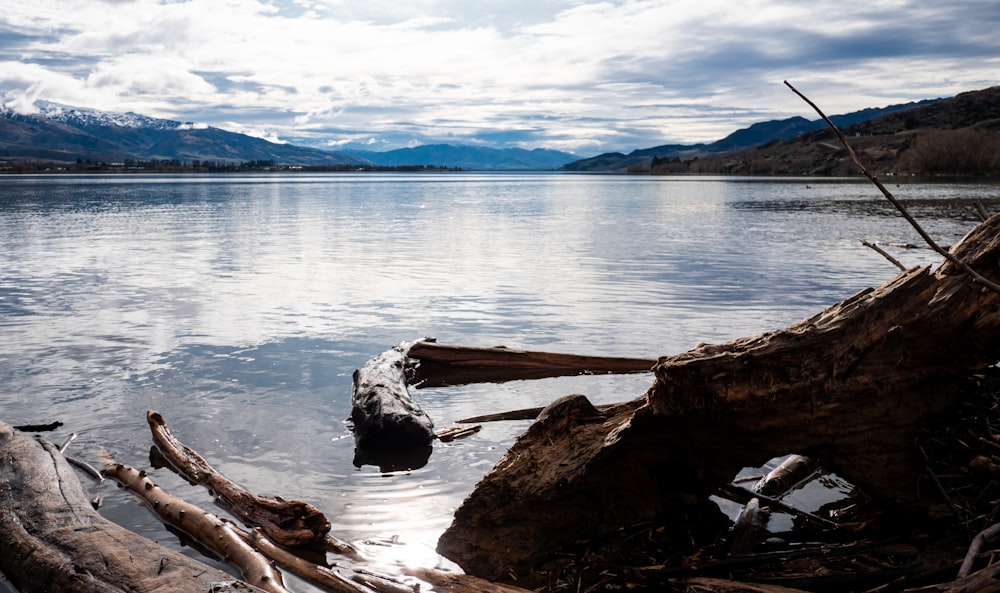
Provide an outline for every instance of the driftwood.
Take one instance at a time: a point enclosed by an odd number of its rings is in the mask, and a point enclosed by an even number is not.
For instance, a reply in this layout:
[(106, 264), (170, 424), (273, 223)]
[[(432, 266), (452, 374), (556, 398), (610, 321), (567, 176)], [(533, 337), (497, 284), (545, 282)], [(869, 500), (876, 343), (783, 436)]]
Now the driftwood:
[(411, 398), (407, 386), (407, 372), (410, 367), (407, 352), (411, 345), (404, 342), (370, 360), (353, 374), (353, 382), (351, 419), (358, 449), (376, 458), (385, 454), (402, 453), (431, 446), (434, 436), (434, 426), (432, 420)]
[[(655, 361), (644, 359), (604, 357), (517, 350), (501, 347), (488, 348), (438, 344), (431, 337), (413, 342), (404, 342), (368, 361), (364, 367), (355, 371), (351, 417), (357, 442), (354, 462), (357, 467), (368, 464), (377, 465), (384, 472), (407, 470), (423, 467), (430, 457), (432, 439), (446, 442), (474, 434), (480, 427), (451, 427), (435, 431), (431, 420), (410, 395), (409, 386), (424, 387), (537, 378), (569, 375), (649, 372)], [(538, 407), (457, 420), (459, 424), (536, 418), (545, 408)], [(597, 409), (606, 409), (610, 405), (601, 405)]]
[(102, 517), (92, 508), (76, 475), (54, 444), (39, 438), (33, 438), (0, 421), (0, 566), (0, 570), (21, 592), (74, 593), (133, 591), (156, 591), (160, 593), (212, 592), (220, 590), (262, 593), (259, 589), (236, 580), (232, 576), (126, 530)]
[[(413, 593), (420, 584), (404, 583), (399, 577), (374, 573), (359, 567), (349, 567), (350, 579), (324, 565), (315, 564), (271, 542), (260, 527), (248, 532), (164, 491), (143, 472), (107, 459), (103, 472), (137, 495), (164, 521), (237, 567), (257, 587), (128, 531), (98, 515), (89, 504), (75, 473), (55, 445), (37, 437), (33, 438), (0, 421), (0, 551), (0, 570), (22, 593), (114, 593), (122, 591), (155, 591), (159, 593), (286, 593), (281, 576), (272, 566), (271, 561), (333, 593)], [(442, 592), (527, 593), (523, 588), (494, 583), (468, 575), (411, 567), (406, 571)], [(186, 448), (186, 456), (198, 454)]]
[(145, 473), (107, 459), (105, 463), (104, 473), (141, 498), (162, 521), (182, 531), (206, 548), (216, 553), (238, 568), (246, 580), (262, 589), (274, 593), (286, 592), (280, 575), (270, 563), (272, 561), (298, 575), (335, 593), (370, 593), (368, 589), (361, 587), (326, 567), (312, 563), (271, 542), (259, 527), (248, 532), (168, 493), (154, 483)]
[(453, 524), (439, 540), (438, 550), (472, 574), (489, 578), (529, 572), (534, 562), (580, 538), (612, 532), (620, 526), (677, 515), (677, 520), (691, 522), (692, 512), (725, 528), (707, 498), (742, 468), (758, 466), (773, 457), (796, 451), (822, 459), (825, 465), (876, 498), (916, 512), (941, 502), (932, 490), (918, 488), (925, 463), (913, 446), (912, 431), (920, 420), (950, 408), (956, 402), (955, 378), (1000, 360), (1000, 296), (963, 270), (968, 266), (991, 284), (1000, 276), (1000, 216), (994, 216), (971, 231), (938, 269), (911, 268), (878, 288), (868, 289), (784, 330), (715, 345), (701, 345), (688, 352), (659, 359), (653, 385), (641, 399), (607, 410), (603, 422), (582, 422), (579, 416), (553, 414), (532, 424), (456, 511)]
[(215, 497), (215, 502), (248, 525), (262, 528), (269, 537), (280, 544), (291, 547), (313, 547), (324, 548), (328, 546), (330, 523), (323, 513), (312, 505), (301, 501), (287, 500), (280, 497), (260, 496), (246, 490), (212, 468), (203, 457), (185, 445), (171, 434), (162, 416), (158, 412), (148, 411), (147, 420), (156, 446), (171, 465), (191, 482), (205, 486)]
[(236, 533), (228, 523), (190, 503), (169, 495), (149, 478), (146, 473), (108, 459), (104, 463), (104, 475), (117, 481), (137, 495), (165, 522), (184, 532), (238, 568), (247, 582), (270, 593), (289, 593), (285, 587), (280, 573), (276, 572), (268, 560)]
[(648, 359), (604, 357), (519, 350), (502, 347), (488, 348), (438, 344), (431, 337), (411, 342), (404, 342), (370, 360), (353, 374), (352, 408), (351, 417), (359, 451), (355, 463), (371, 461), (384, 467), (418, 467), (427, 461), (423, 456), (416, 462), (400, 458), (429, 446), (435, 436), (433, 422), (411, 397), (409, 387), (426, 387), (586, 374), (605, 374), (649, 372), (656, 361)]
[(487, 348), (442, 344), (425, 340), (412, 343), (406, 355), (416, 362), (411, 384), (420, 387), (455, 385), (479, 382), (500, 382), (514, 380), (589, 374), (621, 374), (650, 372), (656, 361), (649, 359), (593, 356), (520, 350), (500, 346)]

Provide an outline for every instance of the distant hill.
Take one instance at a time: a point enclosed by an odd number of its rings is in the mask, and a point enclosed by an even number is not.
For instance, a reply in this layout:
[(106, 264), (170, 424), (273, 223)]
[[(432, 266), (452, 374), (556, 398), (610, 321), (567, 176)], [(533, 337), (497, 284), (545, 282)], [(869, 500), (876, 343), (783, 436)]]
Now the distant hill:
[(363, 158), (379, 166), (429, 166), (475, 170), (554, 170), (568, 163), (579, 159), (578, 155), (547, 149), (539, 149), (529, 150), (517, 148), (498, 149), (478, 146), (441, 144), (432, 144), (380, 152), (347, 150), (346, 153)]
[(236, 162), (261, 160), (284, 164), (307, 165), (365, 165), (367, 161), (355, 156), (277, 143), (216, 128), (147, 117), (133, 113), (124, 114), (72, 107), (41, 101), (36, 103), (37, 114), (22, 115), (0, 105), (0, 159), (72, 162), (81, 159), (90, 161), (159, 160)]
[[(909, 108), (862, 120), (865, 111), (852, 118), (831, 118), (848, 138), (850, 145), (869, 169), (880, 175), (1000, 175), (1000, 86), (960, 94), (955, 97), (920, 103)], [(841, 176), (859, 174), (831, 129), (824, 124), (821, 128), (787, 139), (777, 139), (750, 148), (719, 154), (703, 154), (697, 158), (654, 157), (641, 167), (633, 167), (632, 171), (659, 174), (811, 175)]]
[[(627, 154), (609, 153), (563, 165), (562, 170), (569, 171), (610, 172), (624, 172), (637, 167), (648, 166), (654, 157), (658, 159), (691, 159), (733, 152), (775, 141), (791, 139), (827, 126), (821, 119), (811, 120), (801, 117), (793, 117), (788, 119), (760, 122), (734, 132), (722, 139), (708, 144), (673, 144), (635, 150)], [(878, 108), (870, 108), (855, 112), (830, 117), (840, 128), (882, 116), (933, 104), (941, 99), (930, 99), (924, 101)]]

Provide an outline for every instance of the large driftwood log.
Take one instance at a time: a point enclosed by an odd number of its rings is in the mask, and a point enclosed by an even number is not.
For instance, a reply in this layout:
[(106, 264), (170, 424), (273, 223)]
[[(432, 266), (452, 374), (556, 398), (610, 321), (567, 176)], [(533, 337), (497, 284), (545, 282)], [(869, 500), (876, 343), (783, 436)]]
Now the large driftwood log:
[(410, 397), (407, 385), (407, 372), (410, 367), (406, 352), (412, 345), (404, 342), (370, 360), (353, 374), (353, 382), (351, 418), (358, 448), (376, 457), (383, 453), (404, 452), (431, 446), (434, 436), (434, 426), (432, 420)]
[(260, 496), (248, 491), (218, 472), (199, 454), (185, 445), (171, 434), (163, 417), (155, 411), (147, 411), (147, 420), (156, 446), (173, 467), (191, 481), (204, 486), (214, 494), (216, 503), (249, 525), (260, 527), (273, 540), (285, 546), (323, 548), (328, 546), (330, 522), (321, 511), (309, 503), (269, 496)]
[[(918, 421), (955, 404), (954, 378), (971, 370), (985, 368), (1000, 359), (1000, 295), (971, 281), (955, 264), (945, 263), (936, 272), (926, 268), (910, 269), (880, 287), (864, 291), (786, 329), (717, 345), (701, 345), (688, 352), (658, 360), (654, 383), (641, 400), (607, 411), (604, 423), (585, 423), (556, 411), (532, 424), (456, 512), (453, 524), (440, 539), (438, 549), (470, 573), (489, 578), (529, 570), (532, 562), (580, 537), (590, 537), (645, 520), (687, 516), (693, 511), (711, 515), (707, 497), (744, 467), (756, 467), (773, 457), (795, 451), (813, 456), (872, 495), (917, 510), (938, 501), (931, 489), (918, 487), (924, 465), (913, 445), (912, 432)], [(994, 216), (971, 231), (951, 252), (991, 281), (1000, 278), (1000, 216)]]
[(218, 590), (263, 593), (259, 589), (238, 581), (232, 576), (126, 530), (102, 517), (92, 507), (75, 473), (53, 443), (13, 430), (8, 424), (0, 423), (0, 570), (23, 593), (98, 593), (128, 591), (155, 591), (159, 593), (209, 592)]

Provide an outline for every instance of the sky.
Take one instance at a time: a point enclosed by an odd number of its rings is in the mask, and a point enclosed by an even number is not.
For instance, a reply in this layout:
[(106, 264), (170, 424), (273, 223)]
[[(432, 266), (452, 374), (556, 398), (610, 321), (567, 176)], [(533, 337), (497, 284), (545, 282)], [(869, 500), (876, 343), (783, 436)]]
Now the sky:
[(815, 113), (783, 84), (786, 79), (831, 115), (977, 90), (1000, 84), (1000, 3), (992, 0), (615, 0), (595, 2), (566, 0), (65, 0), (0, 1), (0, 99), (7, 108), (30, 113), (36, 100), (210, 125), (277, 141), (331, 149), (356, 148), (379, 151), (430, 143), (554, 149), (585, 156), (677, 143), (711, 142), (756, 122), (798, 116), (816, 119)]

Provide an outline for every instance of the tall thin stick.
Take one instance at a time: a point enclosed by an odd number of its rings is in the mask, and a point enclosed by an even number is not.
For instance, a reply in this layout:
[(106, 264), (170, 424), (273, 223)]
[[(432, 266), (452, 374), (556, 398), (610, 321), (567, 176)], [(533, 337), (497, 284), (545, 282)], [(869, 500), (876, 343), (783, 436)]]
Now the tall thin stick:
[(919, 224), (908, 211), (882, 183), (865, 167), (849, 144), (841, 131), (825, 114), (818, 106), (787, 81), (783, 83), (814, 109), (835, 133), (855, 164), (864, 176), (870, 180), (896, 208), (932, 249), (960, 268), (975, 282), (995, 292), (1000, 293), (1000, 286), (985, 278), (965, 263), (937, 244), (934, 240)]

